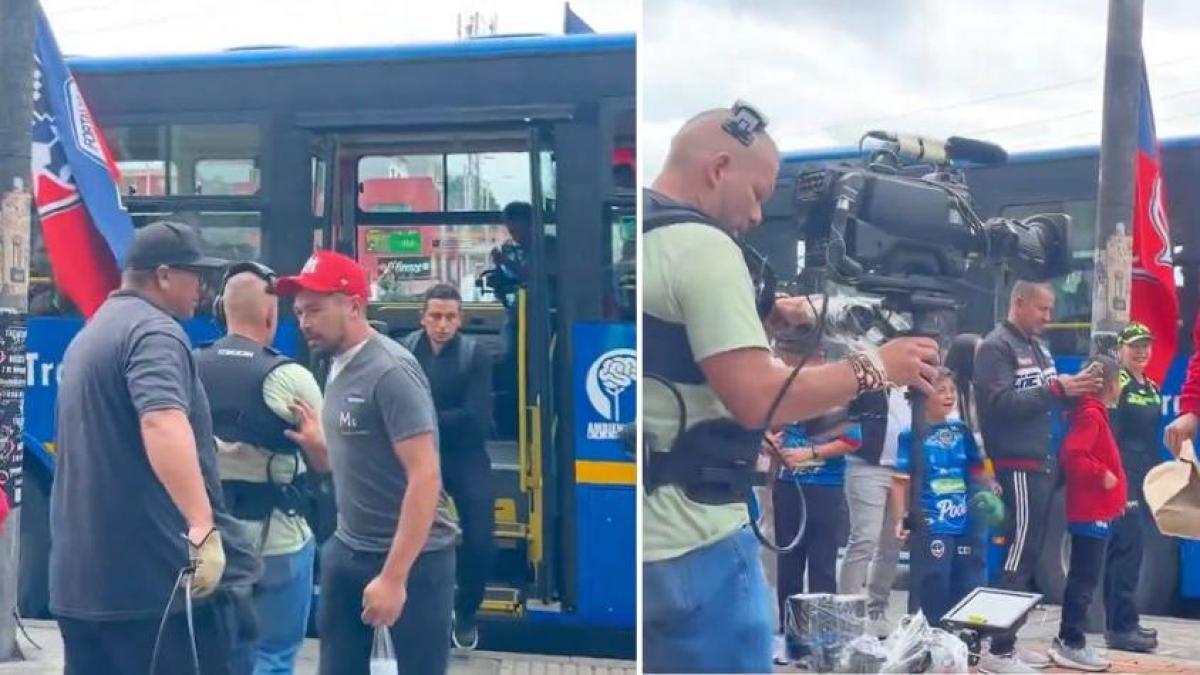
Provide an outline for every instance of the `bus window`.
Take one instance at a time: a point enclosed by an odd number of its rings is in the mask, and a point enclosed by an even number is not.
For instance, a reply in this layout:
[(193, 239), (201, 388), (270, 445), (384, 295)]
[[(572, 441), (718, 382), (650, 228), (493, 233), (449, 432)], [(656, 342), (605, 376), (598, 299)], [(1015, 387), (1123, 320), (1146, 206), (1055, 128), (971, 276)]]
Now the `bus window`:
[(258, 159), (261, 152), (261, 136), (259, 126), (251, 124), (177, 125), (171, 127), (169, 151), (172, 164), (171, 194), (194, 195), (247, 196), (257, 194), (262, 186)]
[(311, 173), (312, 179), (311, 183), (312, 195), (311, 207), (313, 216), (319, 218), (325, 216), (325, 195), (328, 177), (326, 162), (322, 159), (318, 157), (311, 157)]
[(357, 247), (359, 261), (367, 270), (371, 287), (371, 300), (378, 302), (398, 302), (418, 299), (424, 291), (440, 282), (456, 286), (465, 302), (485, 302), (493, 299), (478, 288), (477, 283), (481, 273), (492, 266), (491, 251), (510, 238), (503, 225), (484, 225), (359, 226)]
[(511, 201), (528, 201), (531, 190), (529, 178), (529, 160), (527, 152), (487, 152), (481, 153), (447, 154), (374, 155), (361, 157), (358, 162), (358, 208), (363, 213), (498, 211)]
[(257, 194), (261, 186), (259, 159), (261, 151), (261, 132), (256, 124), (214, 124), (210, 125), (146, 126), (109, 127), (105, 132), (106, 141), (121, 173), (122, 193), (129, 197), (145, 197), (185, 195), (248, 196)]
[(153, 126), (130, 126), (126, 127), (106, 127), (104, 131), (105, 140), (121, 174), (121, 191), (124, 196), (164, 196), (166, 192), (168, 178), (167, 173), (165, 128)]
[(613, 301), (605, 310), (607, 320), (636, 321), (636, 303), (637, 227), (635, 211), (632, 207), (623, 208), (610, 205), (607, 216), (611, 247), (611, 266), (607, 268), (608, 276), (607, 282)]
[(145, 212), (131, 214), (135, 228), (160, 220), (171, 220), (185, 223), (195, 228), (200, 236), (204, 254), (231, 261), (261, 260), (262, 250), (261, 214), (254, 212), (211, 212), (180, 211), (176, 212)]

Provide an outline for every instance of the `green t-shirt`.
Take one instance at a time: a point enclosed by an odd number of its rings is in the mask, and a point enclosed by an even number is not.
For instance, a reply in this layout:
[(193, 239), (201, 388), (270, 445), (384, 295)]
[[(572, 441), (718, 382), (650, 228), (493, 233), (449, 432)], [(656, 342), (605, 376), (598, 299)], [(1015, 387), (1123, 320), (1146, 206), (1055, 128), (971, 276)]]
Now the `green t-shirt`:
[[(217, 439), (219, 471), (222, 479), (265, 482), (269, 462), (273, 480), (280, 483), (287, 483), (306, 470), (302, 454), (279, 454), (271, 461), (272, 452), (241, 442), (230, 443)], [(263, 383), (263, 398), (268, 407), (283, 420), (295, 422), (290, 408), (297, 399), (307, 402), (320, 420), (322, 405), (322, 397), (320, 388), (311, 372), (300, 364), (284, 364), (270, 372)], [(289, 516), (275, 509), (272, 513), (266, 539), (262, 540), (262, 526), (261, 522), (241, 521), (250, 540), (256, 547), (262, 542), (262, 556), (286, 555), (298, 552), (313, 535), (303, 515)]]
[[(744, 348), (768, 348), (767, 336), (755, 308), (753, 284), (740, 249), (727, 235), (709, 225), (686, 223), (660, 227), (646, 234), (643, 240), (643, 311), (663, 321), (684, 324), (692, 353), (697, 362), (718, 354)], [(668, 485), (643, 498), (643, 560), (649, 562), (675, 558), (728, 536), (749, 522), (745, 504), (705, 505), (690, 501), (679, 488)], [(659, 448), (669, 447), (677, 430), (679, 413), (674, 397), (661, 385), (647, 379), (643, 389), (643, 432), (654, 435)], [(708, 385), (676, 385), (685, 402), (689, 424), (730, 415)]]

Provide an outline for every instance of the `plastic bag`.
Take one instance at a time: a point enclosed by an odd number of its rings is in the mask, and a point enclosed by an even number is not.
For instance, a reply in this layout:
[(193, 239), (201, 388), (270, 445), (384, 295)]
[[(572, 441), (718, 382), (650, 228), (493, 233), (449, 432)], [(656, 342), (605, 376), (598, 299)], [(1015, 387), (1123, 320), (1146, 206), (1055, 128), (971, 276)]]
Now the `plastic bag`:
[(852, 640), (843, 648), (836, 672), (843, 673), (878, 673), (885, 662), (887, 657), (887, 651), (883, 643), (872, 635), (860, 635)]
[(879, 673), (912, 673), (924, 671), (925, 660), (929, 654), (924, 641), (931, 629), (922, 612), (917, 614), (903, 619), (885, 641), (886, 659)]
[(929, 665), (925, 672), (932, 673), (967, 673), (969, 666), (969, 651), (967, 645), (958, 637), (939, 628), (932, 628), (927, 640), (930, 657)]
[(902, 621), (884, 643), (886, 659), (879, 673), (966, 673), (969, 667), (969, 651), (967, 645), (956, 636), (941, 629), (930, 626), (921, 612)]
[(369, 663), (369, 669), (370, 675), (398, 675), (398, 666), (389, 630), (383, 627), (376, 627), (372, 650)]

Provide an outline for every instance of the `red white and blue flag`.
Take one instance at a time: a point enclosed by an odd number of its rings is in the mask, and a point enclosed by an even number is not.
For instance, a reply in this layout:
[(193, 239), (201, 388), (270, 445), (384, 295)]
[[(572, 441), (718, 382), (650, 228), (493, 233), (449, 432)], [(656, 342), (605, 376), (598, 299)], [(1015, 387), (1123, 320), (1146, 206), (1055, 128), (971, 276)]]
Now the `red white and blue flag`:
[(1176, 351), (1179, 315), (1173, 264), (1169, 222), (1167, 217), (1161, 158), (1156, 133), (1147, 74), (1143, 63), (1135, 170), (1135, 192), (1132, 236), (1133, 242), (1133, 261), (1131, 307), (1131, 320), (1145, 324), (1154, 336), (1155, 342), (1151, 358), (1146, 374), (1161, 385)]
[(34, 117), (32, 127), (32, 171), (34, 198), (56, 285), (77, 307), (85, 317), (90, 317), (119, 283), (119, 272), (134, 233), (132, 222), (121, 201), (119, 173), (75, 80), (67, 68), (43, 11), (39, 7), (36, 24)]

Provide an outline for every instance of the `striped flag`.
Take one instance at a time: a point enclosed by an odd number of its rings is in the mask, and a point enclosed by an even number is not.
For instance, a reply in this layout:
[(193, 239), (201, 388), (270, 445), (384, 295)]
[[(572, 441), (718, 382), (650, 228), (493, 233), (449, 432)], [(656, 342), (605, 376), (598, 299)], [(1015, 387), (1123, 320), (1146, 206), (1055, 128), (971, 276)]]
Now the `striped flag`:
[(67, 68), (44, 13), (39, 6), (36, 24), (34, 117), (32, 121), (32, 173), (35, 202), (56, 285), (78, 308), (85, 317), (90, 317), (119, 283), (119, 272), (134, 232), (132, 221), (121, 201), (119, 174), (100, 130), (90, 112), (75, 80)]

